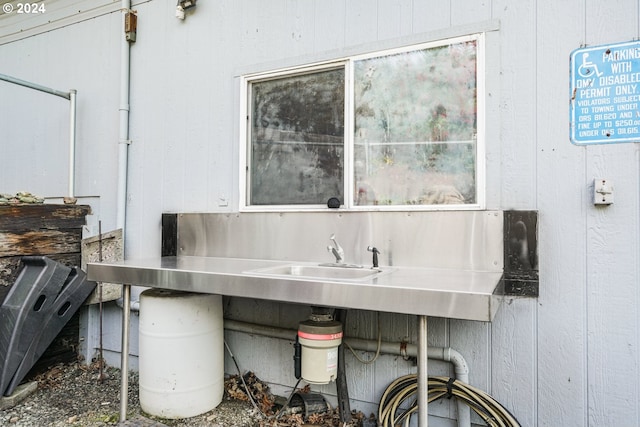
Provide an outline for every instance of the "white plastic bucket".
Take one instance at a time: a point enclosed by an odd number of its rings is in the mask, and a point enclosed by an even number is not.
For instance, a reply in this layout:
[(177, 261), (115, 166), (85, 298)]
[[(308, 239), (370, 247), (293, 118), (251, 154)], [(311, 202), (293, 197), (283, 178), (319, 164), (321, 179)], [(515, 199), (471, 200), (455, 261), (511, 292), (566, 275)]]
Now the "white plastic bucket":
[(140, 300), (139, 335), (139, 394), (141, 409), (146, 413), (168, 419), (187, 418), (202, 414), (215, 408), (222, 400), (224, 388), (224, 341), (222, 299), (220, 295), (198, 294), (164, 290), (150, 289), (141, 293)]

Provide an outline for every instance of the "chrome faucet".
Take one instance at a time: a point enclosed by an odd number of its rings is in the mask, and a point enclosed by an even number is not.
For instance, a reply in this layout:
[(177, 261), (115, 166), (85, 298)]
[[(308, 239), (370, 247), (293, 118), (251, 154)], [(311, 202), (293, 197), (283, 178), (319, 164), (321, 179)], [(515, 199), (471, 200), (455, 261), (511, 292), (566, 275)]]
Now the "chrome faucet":
[(332, 253), (335, 256), (337, 265), (338, 264), (343, 264), (344, 262), (344, 251), (342, 247), (338, 244), (335, 238), (335, 234), (330, 235), (330, 240), (333, 242), (334, 246), (328, 245), (327, 247), (327, 251)]

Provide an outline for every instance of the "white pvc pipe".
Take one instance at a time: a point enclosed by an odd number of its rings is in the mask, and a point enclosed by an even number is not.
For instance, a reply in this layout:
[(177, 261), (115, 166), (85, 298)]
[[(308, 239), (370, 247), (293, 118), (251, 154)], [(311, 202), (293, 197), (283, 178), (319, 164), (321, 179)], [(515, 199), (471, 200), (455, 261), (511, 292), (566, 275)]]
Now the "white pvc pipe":
[[(128, 166), (129, 125), (129, 117), (130, 107), (129, 103), (130, 81), (130, 43), (126, 39), (125, 35), (120, 32), (121, 41), (120, 86), (119, 125), (119, 136), (117, 192), (117, 209), (116, 226), (123, 230), (123, 238), (126, 244), (126, 234), (125, 230), (126, 220), (126, 214)], [(121, 5), (122, 12), (126, 14), (130, 9), (130, 0), (122, 0)]]
[[(373, 340), (347, 337), (343, 340), (354, 350), (374, 352), (380, 347), (380, 353), (396, 355), (407, 357), (418, 357), (418, 345), (395, 342), (380, 342)], [(294, 341), (297, 331), (293, 330), (225, 319), (224, 324), (225, 330)], [(469, 368), (465, 359), (459, 352), (452, 348), (434, 347), (428, 347), (426, 356), (430, 359), (449, 362), (453, 365), (456, 379), (465, 383), (469, 384)], [(470, 407), (458, 399), (457, 404), (458, 418), (457, 423), (458, 427), (471, 427)]]
[[(129, 309), (132, 312), (139, 312), (140, 308), (140, 303), (139, 299), (137, 300), (133, 300), (130, 302)], [(123, 299), (122, 297), (115, 300), (116, 304), (116, 306), (122, 309), (124, 308), (124, 304)]]
[[(465, 384), (469, 384), (469, 369), (463, 356), (457, 351), (451, 348), (447, 348), (445, 353), (443, 354), (444, 358), (443, 360), (449, 361), (454, 365), (457, 379)], [(459, 399), (457, 399), (457, 403), (458, 427), (471, 427), (471, 414), (470, 407)]]
[(68, 194), (69, 198), (73, 199), (75, 196), (75, 160), (76, 138), (76, 99), (77, 91), (73, 89), (69, 91), (70, 99), (70, 129), (69, 152)]

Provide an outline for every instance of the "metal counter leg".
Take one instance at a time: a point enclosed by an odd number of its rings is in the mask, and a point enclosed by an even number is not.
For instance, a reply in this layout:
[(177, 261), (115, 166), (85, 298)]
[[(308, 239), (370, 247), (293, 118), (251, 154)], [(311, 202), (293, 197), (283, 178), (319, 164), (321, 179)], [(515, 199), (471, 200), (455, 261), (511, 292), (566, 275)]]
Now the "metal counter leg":
[(123, 296), (122, 319), (122, 333), (121, 356), (121, 377), (120, 400), (120, 417), (119, 421), (121, 422), (126, 421), (128, 405), (128, 366), (129, 344), (130, 320), (130, 309), (131, 287), (130, 285), (123, 285)]
[(417, 377), (418, 399), (418, 421), (419, 427), (428, 427), (428, 374), (427, 370), (428, 364), (427, 324), (427, 316), (422, 315), (418, 317), (418, 373)]

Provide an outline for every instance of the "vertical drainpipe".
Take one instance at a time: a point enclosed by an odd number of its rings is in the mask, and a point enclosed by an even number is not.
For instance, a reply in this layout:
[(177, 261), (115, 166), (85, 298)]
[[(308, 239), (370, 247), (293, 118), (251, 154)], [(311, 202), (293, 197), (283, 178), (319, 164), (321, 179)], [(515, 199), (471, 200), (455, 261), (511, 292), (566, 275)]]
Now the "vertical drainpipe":
[[(119, 115), (119, 133), (117, 207), (117, 228), (122, 228), (123, 238), (123, 245), (126, 249), (126, 213), (127, 191), (128, 152), (129, 138), (129, 115), (130, 109), (129, 100), (130, 78), (130, 43), (123, 31), (120, 36), (121, 40), (120, 100)], [(123, 304), (121, 354), (121, 384), (120, 395), (125, 397), (120, 407), (120, 422), (126, 420), (127, 413), (128, 377), (129, 331), (129, 309), (131, 293), (131, 286), (127, 284), (123, 286)], [(126, 17), (130, 10), (131, 0), (122, 0), (121, 7), (123, 14), (123, 29), (126, 25)]]
[(75, 198), (75, 160), (76, 138), (76, 98), (77, 92), (75, 89), (71, 89), (69, 93), (70, 107), (70, 130), (69, 153), (68, 197), (72, 200)]
[[(123, 229), (123, 238), (125, 238), (127, 190), (128, 150), (129, 142), (129, 114), (130, 110), (129, 99), (130, 77), (130, 43), (126, 38), (124, 34), (121, 34), (121, 58), (120, 81), (119, 131), (118, 170), (117, 197), (117, 212), (116, 227)], [(130, 0), (122, 0), (121, 9), (125, 15), (130, 9)]]

